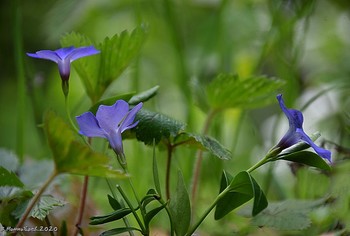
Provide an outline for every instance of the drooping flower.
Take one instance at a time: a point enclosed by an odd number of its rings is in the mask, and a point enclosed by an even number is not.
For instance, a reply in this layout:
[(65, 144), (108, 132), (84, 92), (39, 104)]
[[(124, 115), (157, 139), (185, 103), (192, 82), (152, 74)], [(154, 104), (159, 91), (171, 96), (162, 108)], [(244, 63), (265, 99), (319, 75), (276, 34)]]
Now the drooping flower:
[(311, 139), (304, 131), (302, 126), (303, 124), (303, 117), (302, 112), (293, 109), (289, 109), (285, 106), (284, 101), (280, 93), (277, 97), (280, 106), (282, 110), (285, 114), (288, 119), (289, 123), (289, 129), (276, 146), (282, 149), (285, 149), (301, 141), (305, 142), (311, 146), (319, 156), (331, 162), (331, 152), (320, 147), (315, 144)]
[(138, 123), (138, 121), (134, 122), (135, 117), (138, 111), (142, 108), (143, 104), (142, 102), (134, 107), (129, 111), (129, 104), (123, 100), (118, 100), (113, 106), (100, 105), (96, 113), (96, 117), (92, 112), (86, 112), (81, 115), (76, 117), (77, 122), (80, 128), (79, 133), (85, 136), (90, 137), (100, 137), (105, 138), (109, 141), (110, 145), (117, 155), (119, 157), (123, 157), (124, 155), (122, 140), (122, 133), (127, 130), (135, 127)]
[(68, 80), (70, 75), (70, 64), (75, 60), (84, 57), (100, 53), (100, 51), (96, 50), (93, 46), (81, 47), (76, 48), (73, 46), (69, 47), (61, 48), (59, 49), (54, 51), (50, 50), (44, 50), (38, 51), (34, 53), (27, 53), (28, 56), (35, 58), (50, 60), (58, 64), (59, 72), (62, 79), (63, 80)]

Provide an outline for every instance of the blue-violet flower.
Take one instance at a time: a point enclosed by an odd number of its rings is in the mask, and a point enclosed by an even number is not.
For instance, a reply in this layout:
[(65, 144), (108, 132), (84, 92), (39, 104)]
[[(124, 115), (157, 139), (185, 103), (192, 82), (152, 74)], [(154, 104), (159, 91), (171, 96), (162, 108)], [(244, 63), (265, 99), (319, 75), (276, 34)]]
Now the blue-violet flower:
[(315, 144), (308, 135), (304, 132), (302, 127), (303, 123), (303, 116), (301, 112), (293, 109), (289, 109), (285, 106), (284, 101), (280, 93), (277, 97), (280, 106), (282, 110), (285, 114), (288, 119), (289, 123), (289, 129), (276, 146), (281, 148), (282, 150), (291, 146), (301, 141), (303, 141), (310, 145), (315, 151), (318, 155), (327, 160), (331, 163), (331, 152), (320, 147)]
[(123, 100), (118, 100), (113, 106), (100, 105), (96, 113), (96, 117), (92, 112), (86, 112), (81, 115), (76, 117), (77, 122), (80, 128), (79, 133), (85, 136), (90, 137), (102, 137), (108, 139), (110, 145), (118, 157), (124, 157), (123, 147), (122, 140), (122, 133), (127, 130), (135, 127), (138, 123), (138, 121), (134, 122), (135, 117), (138, 111), (142, 108), (143, 104), (142, 102), (134, 107), (129, 111), (129, 104)]
[(69, 47), (61, 48), (59, 49), (54, 51), (50, 50), (44, 50), (38, 51), (35, 53), (27, 53), (28, 56), (35, 58), (50, 60), (58, 64), (58, 67), (60, 75), (62, 80), (65, 81), (69, 80), (70, 72), (70, 64), (75, 60), (84, 57), (100, 53), (100, 51), (96, 50), (93, 46), (81, 47), (76, 48), (73, 46)]

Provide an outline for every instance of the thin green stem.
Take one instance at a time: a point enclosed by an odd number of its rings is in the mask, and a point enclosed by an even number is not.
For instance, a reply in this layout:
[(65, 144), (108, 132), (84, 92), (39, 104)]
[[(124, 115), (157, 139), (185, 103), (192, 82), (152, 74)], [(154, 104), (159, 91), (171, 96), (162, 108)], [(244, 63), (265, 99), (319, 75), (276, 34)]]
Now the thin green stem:
[(69, 102), (68, 95), (69, 94), (65, 95), (65, 108), (67, 117), (72, 127), (78, 134), (79, 132), (79, 130), (75, 125), (71, 117), (70, 111), (69, 108)]
[(128, 206), (131, 210), (142, 231), (143, 233), (147, 231), (146, 230), (141, 220), (136, 212), (136, 211), (132, 205), (128, 198), (122, 189), (118, 184), (117, 186), (116, 186), (118, 190), (122, 196)]
[(219, 200), (226, 195), (226, 193), (230, 191), (230, 186), (227, 186), (215, 199), (208, 209), (206, 210), (200, 218), (190, 229), (186, 235), (191, 236), (201, 224), (209, 214), (216, 205)]
[(25, 221), (29, 215), (33, 208), (36, 204), (40, 197), (46, 189), (58, 174), (58, 173), (55, 169), (54, 171), (49, 177), (43, 185), (34, 196), (29, 204), (26, 209), (18, 223), (17, 222), (16, 228), (22, 228)]
[(276, 159), (277, 154), (281, 152), (283, 150), (279, 147), (273, 147), (266, 155), (266, 156), (259, 161), (247, 170), (247, 172), (251, 173), (253, 171), (266, 163), (272, 161), (275, 157)]
[[(106, 177), (106, 181), (111, 192), (115, 200), (116, 198), (117, 202), (118, 200), (117, 196), (112, 187), (112, 184), (111, 184), (109, 179), (107, 178)], [(130, 226), (130, 224), (127, 218), (127, 216), (126, 216), (122, 218), (125, 225), (125, 226), (129, 228)], [(129, 231), (129, 235), (131, 236), (135, 236), (134, 235), (133, 231)]]
[[(230, 185), (228, 185), (216, 198), (212, 204), (210, 206), (203, 214), (197, 222), (197, 223), (192, 226), (186, 235), (192, 235), (199, 226), (209, 214), (216, 205), (219, 200), (227, 193), (231, 190), (230, 187)], [(259, 161), (247, 170), (247, 172), (251, 173), (253, 171), (266, 163), (272, 161), (275, 157), (276, 159), (277, 154), (281, 152), (281, 148), (277, 147), (273, 147), (266, 155), (266, 156)]]

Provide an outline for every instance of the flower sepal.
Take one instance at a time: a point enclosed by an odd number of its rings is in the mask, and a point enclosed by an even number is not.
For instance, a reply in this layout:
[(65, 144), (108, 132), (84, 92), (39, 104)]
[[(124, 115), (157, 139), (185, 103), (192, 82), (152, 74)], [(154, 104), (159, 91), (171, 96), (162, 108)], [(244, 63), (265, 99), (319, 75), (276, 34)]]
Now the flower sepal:
[(331, 167), (322, 157), (315, 153), (310, 151), (299, 151), (290, 153), (282, 155), (284, 154), (279, 155), (277, 159), (275, 160), (281, 160), (290, 161), (296, 163), (303, 164), (309, 166), (318, 168), (322, 170), (328, 171), (331, 170)]

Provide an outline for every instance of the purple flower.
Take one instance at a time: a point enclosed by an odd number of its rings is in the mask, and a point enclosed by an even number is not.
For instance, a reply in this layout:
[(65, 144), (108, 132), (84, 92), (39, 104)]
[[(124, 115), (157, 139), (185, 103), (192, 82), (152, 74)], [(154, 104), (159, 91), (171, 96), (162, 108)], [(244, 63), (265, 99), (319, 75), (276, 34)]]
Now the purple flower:
[(86, 112), (81, 115), (76, 117), (78, 124), (80, 128), (79, 133), (85, 136), (90, 137), (102, 137), (108, 139), (110, 145), (118, 156), (124, 156), (122, 141), (122, 133), (127, 130), (135, 127), (138, 123), (138, 121), (134, 122), (135, 117), (137, 113), (142, 107), (143, 103), (140, 103), (133, 108), (129, 112), (129, 104), (122, 100), (118, 100), (113, 106), (100, 105), (96, 113), (96, 117), (92, 112)]
[(38, 51), (35, 53), (27, 53), (28, 56), (35, 58), (50, 60), (58, 64), (58, 67), (61, 78), (64, 82), (69, 80), (70, 72), (70, 64), (75, 60), (84, 57), (100, 53), (101, 52), (97, 50), (92, 46), (75, 48), (74, 46), (70, 46), (72, 47), (61, 48), (57, 50), (53, 51), (49, 50), (44, 50)]
[(331, 152), (322, 148), (317, 146), (303, 130), (302, 126), (303, 124), (303, 116), (301, 112), (297, 110), (292, 109), (288, 109), (285, 105), (281, 93), (277, 97), (280, 107), (287, 117), (289, 122), (289, 129), (283, 137), (276, 146), (284, 149), (289, 147), (301, 141), (303, 141), (310, 145), (315, 151), (318, 155), (327, 160), (331, 163)]

